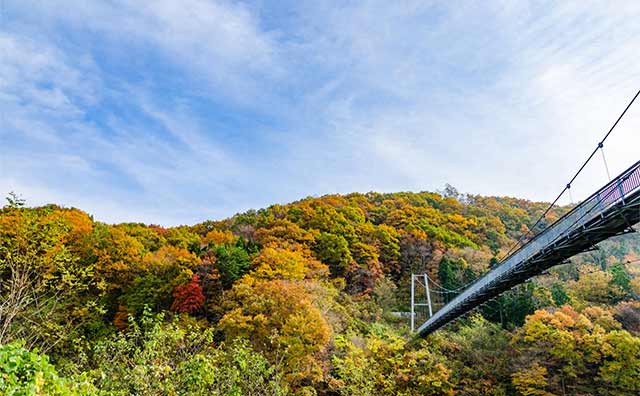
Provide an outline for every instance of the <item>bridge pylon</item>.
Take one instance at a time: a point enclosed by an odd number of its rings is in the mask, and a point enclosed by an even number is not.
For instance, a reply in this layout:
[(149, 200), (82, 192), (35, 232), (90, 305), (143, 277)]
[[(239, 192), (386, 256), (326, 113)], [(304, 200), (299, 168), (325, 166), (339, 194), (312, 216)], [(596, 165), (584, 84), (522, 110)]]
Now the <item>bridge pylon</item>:
[[(415, 315), (417, 307), (428, 307), (429, 318), (433, 317), (433, 310), (430, 290), (429, 283), (429, 278), (426, 273), (422, 274), (415, 274), (411, 273), (411, 304), (410, 323), (411, 333), (415, 333)], [(425, 294), (426, 299), (421, 302), (416, 302), (416, 285), (418, 285), (419, 291), (421, 294), (423, 289)]]

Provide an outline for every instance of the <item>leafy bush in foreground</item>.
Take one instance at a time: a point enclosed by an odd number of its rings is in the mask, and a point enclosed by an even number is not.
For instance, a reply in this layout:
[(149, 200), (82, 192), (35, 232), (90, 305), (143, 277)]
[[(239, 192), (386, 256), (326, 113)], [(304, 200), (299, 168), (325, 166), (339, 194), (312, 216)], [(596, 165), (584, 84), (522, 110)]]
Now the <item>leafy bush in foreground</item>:
[(0, 394), (8, 396), (29, 396), (33, 395), (62, 396), (85, 396), (94, 395), (98, 392), (83, 376), (76, 381), (59, 377), (55, 367), (49, 363), (48, 356), (28, 351), (20, 341), (4, 345), (0, 345)]

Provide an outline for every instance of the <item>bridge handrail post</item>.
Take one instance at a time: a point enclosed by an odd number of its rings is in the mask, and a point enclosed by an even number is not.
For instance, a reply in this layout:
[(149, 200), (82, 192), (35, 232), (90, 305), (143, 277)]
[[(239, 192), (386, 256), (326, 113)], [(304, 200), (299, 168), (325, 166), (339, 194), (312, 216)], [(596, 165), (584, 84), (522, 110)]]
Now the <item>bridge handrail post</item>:
[(625, 198), (624, 191), (622, 187), (623, 181), (623, 179), (619, 179), (617, 184), (618, 184), (617, 186), (620, 193), (621, 200), (624, 205), (625, 202)]
[(599, 190), (596, 194), (597, 200), (597, 204), (600, 210), (601, 216), (604, 209), (602, 203), (602, 199), (600, 193), (600, 191)]

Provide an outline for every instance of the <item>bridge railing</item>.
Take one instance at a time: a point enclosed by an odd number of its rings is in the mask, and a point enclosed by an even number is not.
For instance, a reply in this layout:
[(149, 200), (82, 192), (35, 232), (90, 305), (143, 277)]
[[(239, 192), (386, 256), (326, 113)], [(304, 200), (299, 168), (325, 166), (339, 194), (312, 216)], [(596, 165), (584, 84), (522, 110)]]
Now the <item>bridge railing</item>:
[(593, 194), (555, 222), (537, 235), (513, 254), (503, 261), (512, 260), (522, 262), (538, 252), (543, 248), (552, 244), (560, 238), (564, 237), (573, 231), (581, 227), (600, 214), (611, 207), (619, 203), (624, 202), (624, 197), (632, 193), (640, 187), (640, 161), (638, 161), (624, 172), (595, 193)]
[(578, 205), (506, 258), (496, 267), (474, 282), (434, 315), (430, 320), (435, 320), (446, 313), (448, 306), (456, 306), (493, 281), (503, 278), (505, 274), (517, 271), (520, 264), (528, 260), (545, 248), (551, 246), (560, 239), (567, 236), (573, 231), (581, 227), (614, 205), (623, 202), (625, 197), (640, 188), (640, 160), (602, 188)]

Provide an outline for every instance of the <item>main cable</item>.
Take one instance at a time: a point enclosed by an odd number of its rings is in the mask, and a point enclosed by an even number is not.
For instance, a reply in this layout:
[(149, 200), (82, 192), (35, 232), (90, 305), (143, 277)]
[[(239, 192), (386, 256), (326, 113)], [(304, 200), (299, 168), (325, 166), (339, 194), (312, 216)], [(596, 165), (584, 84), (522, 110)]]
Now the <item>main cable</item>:
[[(516, 250), (519, 248), (524, 239), (530, 235), (532, 231), (539, 225), (549, 212), (557, 203), (566, 191), (570, 190), (572, 184), (588, 164), (599, 149), (602, 149), (607, 138), (608, 138), (640, 94), (640, 90), (639, 89), (617, 119), (601, 140), (598, 143), (596, 147), (591, 153), (582, 165), (554, 200), (538, 218), (532, 227), (528, 229), (526, 233), (520, 236), (520, 238), (515, 242), (504, 256), (498, 265), (499, 265)], [(465, 289), (479, 279), (479, 277), (454, 290), (447, 289), (437, 283), (427, 275), (428, 279), (440, 288), (447, 292), (458, 293), (459, 290), (463, 290)]]
[(602, 148), (606, 140), (613, 131), (640, 94), (640, 89), (638, 91), (608, 131), (576, 173), (566, 185), (564, 188), (551, 204), (547, 208), (537, 220), (531, 228), (527, 230), (527, 232), (520, 237), (504, 256), (501, 262), (517, 249), (525, 238), (536, 228), (549, 212), (556, 204), (566, 191), (570, 189), (572, 184), (591, 160), (598, 150)]

